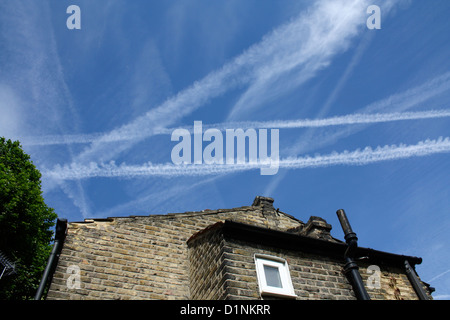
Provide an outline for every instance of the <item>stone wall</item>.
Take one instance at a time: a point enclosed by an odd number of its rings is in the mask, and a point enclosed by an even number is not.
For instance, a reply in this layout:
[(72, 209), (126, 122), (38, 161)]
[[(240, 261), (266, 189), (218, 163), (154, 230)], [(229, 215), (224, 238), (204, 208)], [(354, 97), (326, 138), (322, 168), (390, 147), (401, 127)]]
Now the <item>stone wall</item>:
[[(257, 197), (253, 205), (230, 209), (211, 210), (162, 215), (120, 217), (108, 219), (89, 220), (79, 223), (69, 223), (68, 232), (48, 294), (46, 299), (190, 299), (189, 276), (189, 266), (186, 241), (195, 233), (217, 222), (228, 219), (280, 230), (286, 230), (304, 225), (300, 221), (271, 207), (273, 200)], [(69, 272), (70, 265), (79, 268), (79, 288), (70, 284), (75, 275)]]
[(218, 230), (208, 231), (206, 236), (199, 241), (189, 241), (188, 259), (190, 264), (189, 281), (190, 279), (190, 298), (194, 300), (222, 300), (227, 298), (226, 273), (227, 273), (226, 266), (224, 262), (224, 247), (225, 243), (222, 235)]
[[(282, 248), (282, 245), (270, 246), (261, 243), (257, 235), (248, 237), (249, 241), (236, 239), (221, 231), (222, 224), (217, 224), (192, 237), (188, 242), (191, 267), (191, 291), (193, 299), (273, 299), (273, 297), (261, 296), (259, 292), (256, 268), (254, 258), (256, 254), (279, 257), (287, 261), (294, 290), (298, 300), (352, 300), (356, 299), (351, 286), (343, 273), (343, 257), (328, 255), (325, 251), (321, 254), (305, 252), (300, 249), (296, 250)], [(405, 273), (404, 269), (379, 261), (376, 265), (379, 269), (379, 286), (371, 281), (372, 286), (367, 285), (370, 276), (374, 277), (374, 272), (369, 268), (370, 264), (358, 261), (361, 275), (367, 290), (372, 300), (417, 300), (418, 298)]]
[[(225, 258), (227, 262), (228, 281), (227, 285), (228, 299), (260, 299), (254, 259), (254, 254), (265, 254), (285, 259), (288, 263), (291, 278), (297, 299), (302, 300), (352, 300), (356, 299), (351, 286), (342, 272), (343, 260), (334, 258), (295, 251), (279, 249), (241, 241), (227, 241), (225, 248)], [(402, 269), (386, 266), (381, 268), (380, 280), (380, 288), (367, 289), (372, 300), (417, 300), (418, 298)], [(368, 265), (359, 263), (361, 274), (365, 285), (372, 274), (367, 272)]]
[[(273, 199), (257, 197), (252, 206), (229, 209), (211, 210), (162, 215), (121, 217), (92, 220), (69, 224), (68, 233), (46, 299), (143, 299), (260, 299), (254, 256), (255, 253), (273, 255), (287, 260), (297, 299), (355, 299), (352, 289), (342, 272), (343, 257), (323, 252), (308, 252), (307, 248), (285, 248), (256, 241), (245, 241), (231, 237), (223, 233), (224, 221), (229, 220), (271, 231), (312, 239), (316, 242), (331, 243), (342, 247), (342, 242), (330, 236), (331, 225), (319, 217), (312, 217), (305, 223), (272, 207)], [(373, 299), (418, 299), (402, 268), (388, 264), (378, 263), (381, 270), (381, 285), (379, 289), (368, 290)], [(366, 271), (369, 264), (358, 262), (365, 284), (370, 276)]]

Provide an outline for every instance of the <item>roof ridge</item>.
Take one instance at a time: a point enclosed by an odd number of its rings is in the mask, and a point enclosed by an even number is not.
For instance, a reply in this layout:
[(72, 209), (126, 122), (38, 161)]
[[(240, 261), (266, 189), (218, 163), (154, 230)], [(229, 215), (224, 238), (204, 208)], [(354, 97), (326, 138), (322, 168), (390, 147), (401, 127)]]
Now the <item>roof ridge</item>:
[(266, 210), (270, 211), (272, 210), (278, 214), (282, 214), (289, 218), (290, 218), (304, 225), (304, 222), (297, 218), (280, 210), (279, 208), (275, 209), (273, 206), (274, 199), (269, 197), (256, 196), (251, 206), (245, 206), (230, 208), (208, 209), (204, 209), (200, 211), (189, 211), (174, 213), (139, 215), (117, 216), (102, 218), (87, 218), (82, 221), (73, 221), (69, 224), (95, 223), (93, 222), (112, 222), (118, 219), (148, 218), (163, 218), (184, 217), (206, 215), (210, 215), (222, 213), (226, 212), (241, 211), (248, 211), (253, 210), (257, 207), (261, 207), (265, 212)]

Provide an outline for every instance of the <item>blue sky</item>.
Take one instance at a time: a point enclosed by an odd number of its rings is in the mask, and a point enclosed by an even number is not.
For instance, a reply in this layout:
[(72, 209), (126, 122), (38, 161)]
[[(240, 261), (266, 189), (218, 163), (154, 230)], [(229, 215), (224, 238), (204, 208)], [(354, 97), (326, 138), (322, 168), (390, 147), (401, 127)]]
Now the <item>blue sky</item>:
[[(424, 262), (416, 267), (421, 278), (436, 288), (435, 299), (450, 299), (450, 255), (448, 250), (450, 221), (450, 104), (450, 2), (444, 0), (330, 1), (269, 0), (113, 1), (33, 1), (5, 0), (0, 3), (0, 135), (21, 142), (42, 174), (44, 196), (47, 203), (69, 221), (118, 216), (159, 214), (250, 205), (256, 195), (274, 197), (276, 207), (306, 222), (311, 215), (320, 216), (333, 225), (332, 235), (344, 239), (335, 211), (344, 208), (362, 246), (395, 253), (422, 257)], [(204, 127), (256, 129), (265, 127), (279, 130), (279, 171), (273, 175), (262, 175), (256, 166), (213, 165), (201, 164), (179, 167), (172, 162), (171, 153), (177, 142), (170, 139), (174, 128), (193, 129), (194, 121), (202, 121)], [(81, 30), (69, 30), (66, 25), (68, 5), (78, 5), (81, 10)], [(371, 16), (365, 11), (371, 4), (381, 7), (381, 29), (367, 29), (366, 20)]]

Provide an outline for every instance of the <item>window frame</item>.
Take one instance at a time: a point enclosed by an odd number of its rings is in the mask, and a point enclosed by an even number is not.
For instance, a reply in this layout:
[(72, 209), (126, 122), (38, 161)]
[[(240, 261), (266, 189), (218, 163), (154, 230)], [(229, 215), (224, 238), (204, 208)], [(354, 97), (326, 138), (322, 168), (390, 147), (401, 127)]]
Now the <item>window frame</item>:
[[(295, 298), (297, 297), (294, 291), (287, 261), (284, 259), (279, 257), (263, 254), (255, 254), (254, 257), (257, 275), (259, 289), (260, 291), (261, 297), (266, 296), (274, 296), (288, 298)], [(282, 286), (282, 288), (270, 286), (267, 285), (266, 275), (264, 269), (264, 265), (278, 268), (279, 273)]]

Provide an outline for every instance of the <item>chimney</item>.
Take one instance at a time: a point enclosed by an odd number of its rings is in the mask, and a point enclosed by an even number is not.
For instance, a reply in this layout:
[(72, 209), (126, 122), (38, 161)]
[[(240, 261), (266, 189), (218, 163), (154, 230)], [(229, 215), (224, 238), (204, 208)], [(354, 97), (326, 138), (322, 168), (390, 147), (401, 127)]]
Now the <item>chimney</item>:
[(256, 196), (252, 205), (252, 206), (261, 207), (262, 207), (263, 211), (275, 210), (273, 206), (274, 199), (269, 197)]
[(326, 220), (322, 218), (314, 216), (311, 216), (307, 223), (306, 224), (301, 231), (301, 234), (308, 236), (325, 240), (331, 240), (332, 238), (330, 232), (332, 228), (332, 226), (326, 222)]

